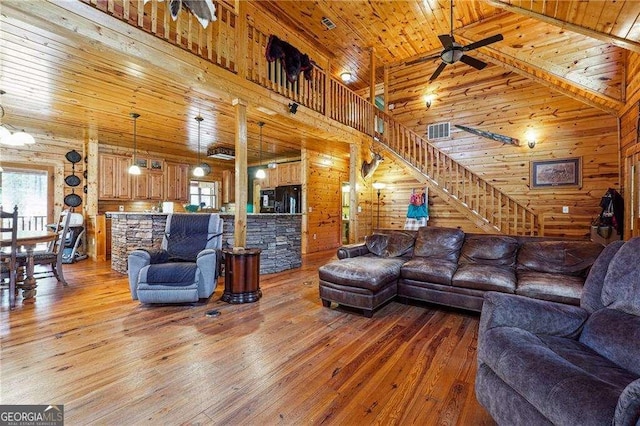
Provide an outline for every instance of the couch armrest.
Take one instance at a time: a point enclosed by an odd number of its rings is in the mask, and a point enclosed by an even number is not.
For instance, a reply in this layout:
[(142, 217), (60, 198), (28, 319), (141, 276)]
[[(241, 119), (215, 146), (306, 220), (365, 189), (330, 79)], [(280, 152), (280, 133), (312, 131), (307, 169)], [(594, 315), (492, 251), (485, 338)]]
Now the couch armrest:
[(147, 249), (136, 249), (129, 254), (128, 259), (128, 276), (131, 296), (133, 300), (137, 300), (137, 286), (139, 279), (139, 274), (141, 269), (151, 264), (151, 255)]
[(217, 285), (217, 281), (219, 269), (218, 249), (204, 249), (197, 254), (196, 263), (200, 272), (200, 277), (198, 277), (198, 288), (199, 298), (207, 298), (214, 292)]
[(481, 339), (486, 330), (497, 327), (516, 327), (534, 333), (573, 338), (577, 337), (589, 315), (587, 311), (576, 306), (534, 299), (522, 296), (496, 292), (487, 292), (484, 297), (484, 301), (481, 314), (479, 335)]
[(616, 425), (638, 425), (640, 421), (640, 379), (636, 379), (636, 380), (627, 385), (621, 394), (619, 398), (615, 412), (613, 424)]
[(356, 243), (354, 244), (347, 245), (340, 247), (337, 251), (337, 255), (338, 259), (352, 258), (364, 255), (370, 252), (369, 251), (365, 243)]
[(150, 264), (165, 263), (169, 261), (169, 255), (167, 251), (163, 249), (155, 249), (139, 248), (134, 251), (142, 251), (148, 253), (150, 260)]

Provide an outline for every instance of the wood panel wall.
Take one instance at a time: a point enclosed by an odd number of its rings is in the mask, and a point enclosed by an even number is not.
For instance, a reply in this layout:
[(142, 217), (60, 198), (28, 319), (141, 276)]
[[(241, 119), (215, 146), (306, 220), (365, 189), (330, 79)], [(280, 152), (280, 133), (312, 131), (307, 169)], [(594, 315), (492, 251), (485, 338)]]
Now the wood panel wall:
[(343, 182), (349, 182), (349, 176), (348, 147), (345, 143), (345, 150), (325, 153), (303, 149), (302, 153), (303, 163), (308, 164), (308, 169), (302, 172), (307, 174), (306, 178), (307, 186), (307, 240), (306, 248), (303, 248), (303, 252), (310, 253), (339, 247), (342, 243), (342, 225), (341, 206), (342, 194), (341, 190)]
[[(587, 238), (591, 222), (586, 219), (599, 213), (599, 199), (609, 187), (620, 188), (618, 149), (618, 126), (616, 118), (492, 64), (481, 71), (474, 71), (462, 64), (455, 64), (452, 70), (454, 79), (434, 82), (430, 88), (426, 86), (424, 76), (409, 74), (404, 66), (390, 68), (389, 96), (393, 117), (423, 136), (429, 123), (450, 122), (452, 127), (451, 139), (433, 142), (439, 148), (467, 167), (540, 215), (563, 215), (562, 206), (569, 206), (568, 216), (576, 220), (562, 220), (572, 225), (559, 231), (565, 236)], [(532, 161), (542, 161), (575, 157), (582, 157), (582, 186), (578, 188), (535, 189), (530, 186), (530, 167)], [(520, 139), (524, 146), (507, 145), (471, 134), (455, 128), (455, 123)], [(527, 130), (535, 131), (537, 143), (535, 149), (529, 149), (524, 142)], [(430, 109), (425, 108), (423, 96), (432, 92), (436, 97)]]
[(627, 156), (627, 152), (632, 150), (639, 143), (640, 135), (639, 120), (640, 122), (640, 54), (628, 52), (627, 77), (627, 84), (626, 88), (627, 100), (624, 112), (620, 118), (620, 152), (624, 178), (622, 184), (621, 193), (625, 199), (625, 224), (624, 237), (629, 238), (634, 235), (638, 235), (638, 231), (631, 232), (631, 221), (636, 220), (636, 218), (631, 217), (630, 203), (634, 201), (637, 203), (637, 197), (638, 191), (636, 188), (636, 196), (630, 193), (631, 181), (634, 177), (631, 174), (631, 167), (632, 155)]
[[(377, 215), (378, 205), (377, 192), (371, 184), (376, 181), (386, 184), (385, 188), (381, 190), (380, 199), (380, 228), (400, 230), (404, 228), (410, 198), (413, 190), (419, 190), (429, 185), (419, 181), (407, 173), (404, 164), (387, 155), (384, 160), (379, 166), (372, 177), (368, 180), (360, 202), (368, 207), (365, 220), (372, 225), (363, 228), (369, 231), (377, 227)], [(466, 232), (483, 232), (478, 227), (449, 205), (433, 191), (429, 191), (428, 204), (430, 217), (428, 222), (428, 226), (459, 228)], [(359, 237), (364, 238), (365, 234)]]

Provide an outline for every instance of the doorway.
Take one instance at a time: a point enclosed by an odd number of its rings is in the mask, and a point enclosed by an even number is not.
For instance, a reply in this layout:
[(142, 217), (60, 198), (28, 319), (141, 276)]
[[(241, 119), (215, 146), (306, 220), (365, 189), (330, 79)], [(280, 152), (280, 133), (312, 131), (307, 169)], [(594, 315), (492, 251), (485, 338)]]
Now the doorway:
[(350, 186), (349, 182), (342, 182), (341, 189), (341, 195), (342, 193), (341, 202), (341, 238), (342, 244), (349, 244), (350, 210)]

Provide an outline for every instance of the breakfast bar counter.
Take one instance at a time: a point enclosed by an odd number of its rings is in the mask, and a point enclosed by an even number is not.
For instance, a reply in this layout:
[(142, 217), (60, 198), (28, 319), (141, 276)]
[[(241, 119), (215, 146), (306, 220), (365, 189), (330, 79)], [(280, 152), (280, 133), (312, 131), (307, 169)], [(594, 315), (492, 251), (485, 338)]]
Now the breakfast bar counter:
[[(301, 258), (301, 214), (247, 214), (246, 248), (261, 248), (260, 261), (260, 274), (273, 273), (300, 267), (302, 263)], [(107, 212), (111, 217), (111, 266), (115, 271), (126, 274), (128, 254), (136, 248), (160, 248), (165, 228), (166, 220), (168, 213), (116, 212)], [(223, 228), (223, 249), (233, 248), (234, 240), (234, 214), (219, 214), (224, 221)]]

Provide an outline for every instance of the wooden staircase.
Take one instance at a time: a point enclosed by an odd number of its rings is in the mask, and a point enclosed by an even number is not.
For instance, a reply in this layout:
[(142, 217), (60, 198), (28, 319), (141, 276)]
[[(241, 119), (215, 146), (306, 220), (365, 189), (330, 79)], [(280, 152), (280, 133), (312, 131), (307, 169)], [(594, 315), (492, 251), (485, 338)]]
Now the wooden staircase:
[(428, 185), (429, 189), (435, 193), (485, 232), (515, 235), (538, 235), (538, 218), (535, 213), (457, 162), (416, 133), (406, 128), (386, 114), (376, 110), (377, 124), (374, 138), (396, 158), (405, 164), (408, 170), (416, 179)]

